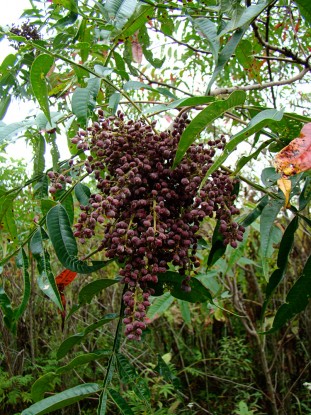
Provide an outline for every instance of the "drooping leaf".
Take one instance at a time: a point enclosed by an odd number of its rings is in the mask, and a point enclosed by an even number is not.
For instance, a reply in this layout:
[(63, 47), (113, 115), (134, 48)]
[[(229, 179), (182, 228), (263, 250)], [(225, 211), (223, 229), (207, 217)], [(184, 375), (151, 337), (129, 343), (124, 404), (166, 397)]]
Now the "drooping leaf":
[(50, 259), (48, 251), (44, 247), (44, 240), (49, 238), (43, 228), (38, 228), (34, 234), (30, 242), (30, 249), (37, 263), (38, 272), (39, 274), (37, 279), (38, 285), (42, 292), (54, 302), (61, 311), (63, 311), (63, 308), (60, 296), (50, 264)]
[(229, 32), (237, 29), (243, 26), (247, 26), (248, 27), (253, 20), (259, 15), (260, 15), (265, 8), (271, 3), (274, 1), (272, 0), (268, 0), (266, 1), (258, 2), (258, 4), (252, 5), (246, 8), (243, 12), (238, 14), (235, 18), (231, 19), (225, 27), (220, 33), (219, 35), (220, 37)]
[(247, 139), (250, 136), (263, 128), (267, 126), (272, 122), (281, 120), (283, 116), (283, 111), (271, 110), (265, 110), (255, 116), (249, 123), (247, 127), (238, 133), (234, 135), (228, 143), (227, 143), (223, 152), (214, 162), (213, 164), (207, 172), (204, 179), (201, 184), (202, 187), (209, 176), (219, 168), (240, 143)]
[(260, 201), (253, 211), (248, 214), (244, 219), (241, 224), (243, 227), (247, 227), (251, 225), (261, 214), (264, 208), (267, 204), (269, 200), (269, 196), (267, 195), (260, 200)]
[(65, 268), (67, 268), (72, 271), (78, 272), (83, 274), (93, 272), (105, 266), (108, 263), (104, 261), (93, 261), (92, 265), (87, 265), (86, 261), (82, 261), (77, 258), (78, 252), (76, 240), (73, 234), (67, 212), (63, 206), (59, 204), (51, 209), (47, 215), (46, 220), (50, 239), (53, 245), (56, 254), (59, 260)]
[(285, 176), (291, 176), (311, 169), (311, 123), (306, 123), (302, 129), (299, 138), (292, 140), (290, 144), (284, 148), (276, 155), (275, 160), (276, 169), (280, 172)]
[[(139, 43), (138, 44), (140, 45), (141, 51), (147, 60), (153, 67), (157, 68), (161, 68), (165, 60), (165, 56), (161, 59), (157, 58), (154, 57), (151, 48), (150, 50), (151, 43), (149, 37), (148, 31), (145, 25), (140, 28), (138, 38)], [(133, 56), (134, 58), (134, 53)]]
[(268, 278), (268, 261), (271, 256), (270, 252), (273, 246), (274, 240), (273, 234), (274, 222), (277, 216), (283, 205), (283, 200), (279, 199), (271, 199), (268, 203), (264, 208), (261, 214), (260, 223), (260, 249), (262, 261), (263, 272), (265, 277)]
[(129, 405), (121, 395), (117, 391), (113, 389), (109, 389), (108, 392), (114, 402), (119, 409), (122, 415), (134, 415), (134, 413)]
[(45, 168), (45, 157), (44, 159), (45, 151), (45, 140), (42, 134), (38, 134), (34, 137), (35, 141), (34, 151), (35, 150), (33, 165), (33, 176), (36, 176), (43, 173)]
[(51, 119), (50, 114), (48, 96), (48, 89), (47, 85), (46, 76), (51, 69), (54, 63), (54, 58), (47, 54), (40, 54), (34, 61), (31, 67), (30, 74), (30, 80), (34, 95), (38, 101), (40, 107), (46, 116), (51, 124)]
[(294, 1), (298, 6), (301, 14), (309, 25), (310, 27), (311, 25), (311, 13), (310, 4), (309, 0), (296, 0)]
[(64, 357), (74, 346), (82, 342), (87, 335), (88, 334), (93, 331), (102, 326), (110, 322), (118, 316), (117, 314), (108, 314), (103, 318), (92, 324), (86, 327), (84, 331), (76, 334), (67, 338), (67, 339), (63, 341), (59, 348), (57, 352), (57, 358), (60, 359)]
[(10, 299), (4, 290), (2, 286), (0, 286), (0, 307), (2, 310), (4, 317), (3, 319), (5, 324), (9, 330), (13, 333), (16, 333), (16, 321), (15, 319), (13, 310)]
[(160, 355), (159, 353), (158, 356), (158, 360), (157, 365), (154, 370), (160, 374), (166, 381), (172, 383), (174, 387), (177, 391), (181, 388), (181, 383), (178, 377), (172, 373), (172, 372), (169, 367)]
[(292, 287), (288, 294), (286, 298), (286, 302), (278, 309), (274, 319), (272, 328), (267, 333), (275, 332), (283, 326), (296, 315), (302, 311), (306, 308), (311, 297), (311, 255), (307, 261), (305, 265), (301, 275)]
[(11, 102), (11, 97), (10, 95), (6, 95), (8, 96), (3, 97), (1, 101), (0, 102), (0, 120), (2, 120), (5, 116), (9, 106)]
[(113, 25), (117, 30), (121, 30), (128, 21), (133, 14), (135, 10), (137, 4), (137, 0), (107, 0), (104, 6), (103, 10), (108, 18), (109, 19), (109, 23)]
[(79, 123), (84, 126), (91, 112), (95, 108), (97, 96), (100, 88), (101, 80), (100, 78), (94, 78), (89, 78), (87, 87), (83, 88), (78, 87), (74, 92), (72, 98), (72, 110), (73, 114), (75, 114), (77, 118)]
[(211, 78), (207, 87), (206, 94), (209, 94), (212, 86), (215, 81), (228, 62), (231, 57), (234, 53), (238, 45), (245, 33), (249, 26), (247, 25), (236, 30), (236, 31), (223, 48), (219, 54), (215, 63), (215, 68)]
[(12, 138), (14, 136), (18, 133), (24, 130), (29, 126), (33, 124), (33, 120), (28, 120), (28, 119), (23, 121), (17, 122), (10, 124), (1, 123), (0, 126), (0, 146), (4, 143), (8, 143)]
[(53, 390), (55, 383), (57, 379), (57, 376), (55, 372), (50, 372), (46, 373), (36, 380), (32, 386), (31, 391), (31, 396), (33, 401), (36, 402), (40, 401), (44, 398), (44, 394)]
[(272, 274), (267, 285), (266, 290), (266, 296), (262, 311), (262, 315), (264, 315), (268, 303), (272, 295), (282, 280), (284, 276), (287, 267), (288, 261), (288, 257), (291, 251), (294, 241), (295, 232), (298, 228), (299, 221), (297, 216), (295, 216), (286, 229), (283, 235), (280, 245), (277, 261), (277, 268)]
[(311, 176), (307, 176), (309, 177), (306, 177), (305, 184), (299, 197), (299, 211), (303, 210), (311, 200)]
[(188, 107), (186, 106), (192, 107), (209, 103), (215, 101), (215, 97), (203, 96), (198, 96), (196, 97), (188, 97), (175, 100), (167, 104), (163, 104), (155, 105), (151, 107), (144, 109), (143, 112), (147, 114), (152, 113), (157, 113), (161, 111), (166, 111), (172, 109), (184, 107)]
[(146, 382), (145, 379), (140, 376), (139, 375), (129, 360), (125, 355), (121, 353), (116, 354), (117, 367), (119, 374), (122, 383), (128, 384), (140, 400), (144, 401), (144, 403), (151, 412), (150, 401), (150, 391)]
[(100, 359), (109, 357), (111, 355), (111, 351), (109, 350), (96, 350), (98, 351), (94, 351), (91, 353), (87, 353), (76, 357), (67, 364), (58, 368), (55, 373), (58, 374), (68, 373), (68, 371), (80, 366)]
[(241, 105), (245, 102), (246, 94), (242, 91), (235, 91), (225, 100), (219, 100), (212, 103), (198, 114), (185, 129), (180, 139), (177, 150), (173, 166), (173, 168), (177, 166), (184, 156), (186, 152), (190, 146), (195, 140), (202, 131), (212, 122), (216, 119), (222, 116), (223, 113), (236, 106)]
[(194, 277), (190, 277), (189, 284), (192, 290), (187, 292), (182, 289), (182, 283), (185, 277), (176, 272), (170, 271), (165, 272), (167, 273), (163, 273), (158, 274), (158, 279), (159, 283), (165, 284), (166, 287), (170, 292), (173, 297), (186, 301), (196, 303), (209, 301), (212, 302), (212, 297), (209, 290), (198, 280)]
[(57, 5), (63, 6), (64, 8), (73, 12), (77, 12), (78, 11), (77, 4), (77, 0), (52, 0), (53, 3)]
[(223, 243), (224, 239), (223, 235), (219, 232), (220, 221), (218, 221), (215, 227), (212, 238), (212, 246), (210, 251), (209, 254), (207, 262), (208, 267), (210, 267), (215, 264), (220, 257), (223, 256), (226, 250), (227, 246)]
[(79, 293), (79, 302), (78, 304), (73, 306), (69, 313), (68, 317), (72, 315), (74, 313), (81, 307), (86, 304), (90, 304), (94, 296), (96, 295), (102, 290), (114, 284), (119, 282), (119, 280), (107, 279), (101, 279), (93, 281), (82, 288)]
[(60, 409), (77, 402), (87, 397), (100, 391), (101, 389), (100, 385), (93, 383), (84, 383), (84, 384), (76, 386), (54, 395), (37, 402), (21, 412), (21, 415), (40, 415), (49, 414), (55, 410)]
[(193, 23), (196, 30), (206, 38), (209, 44), (215, 61), (217, 60), (218, 54), (220, 47), (220, 42), (219, 38), (217, 34), (217, 28), (215, 24), (209, 19), (207, 18), (200, 17), (195, 19), (194, 19)]
[(78, 183), (75, 187), (75, 195), (81, 205), (86, 206), (89, 204), (89, 200), (91, 193), (89, 187), (81, 183)]
[(180, 307), (181, 314), (185, 323), (187, 324), (191, 324), (191, 313), (189, 305), (189, 303), (185, 301), (179, 300), (178, 299), (179, 309)]
[(169, 308), (175, 300), (175, 299), (171, 294), (170, 292), (165, 292), (162, 296), (155, 298), (148, 310), (147, 317), (151, 319), (155, 317), (155, 316), (159, 316), (169, 309)]
[(28, 271), (29, 263), (28, 258), (23, 248), (22, 248), (19, 253), (19, 254), (16, 259), (16, 263), (18, 267), (22, 269), (23, 273), (24, 286), (22, 302), (18, 308), (14, 310), (14, 315), (16, 320), (23, 314), (28, 304), (30, 296), (31, 289), (30, 276)]

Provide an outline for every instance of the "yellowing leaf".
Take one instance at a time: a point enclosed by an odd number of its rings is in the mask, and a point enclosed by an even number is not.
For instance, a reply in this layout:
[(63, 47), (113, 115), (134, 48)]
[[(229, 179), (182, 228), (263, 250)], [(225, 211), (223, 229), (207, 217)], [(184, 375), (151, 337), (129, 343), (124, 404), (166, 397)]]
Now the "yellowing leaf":
[(277, 170), (284, 176), (291, 176), (311, 169), (311, 123), (306, 123), (302, 129), (299, 138), (295, 138), (289, 145), (284, 148), (276, 155), (275, 160), (275, 165)]
[(284, 207), (287, 208), (290, 206), (289, 201), (290, 194), (291, 188), (291, 181), (288, 179), (284, 177), (281, 178), (276, 181), (281, 191), (284, 193), (285, 197), (285, 203)]

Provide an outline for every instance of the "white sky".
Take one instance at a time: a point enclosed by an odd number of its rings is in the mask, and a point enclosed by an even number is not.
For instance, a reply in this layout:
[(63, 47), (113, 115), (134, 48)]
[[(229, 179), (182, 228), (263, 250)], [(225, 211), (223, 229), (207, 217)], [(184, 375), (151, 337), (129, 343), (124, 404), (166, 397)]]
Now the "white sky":
[[(19, 20), (19, 18), (25, 9), (32, 7), (29, 0), (8, 0), (5, 7), (2, 8), (2, 12), (0, 15), (0, 26), (7, 26), (11, 27), (13, 23), (19, 25), (24, 19)], [(16, 99), (10, 106), (6, 115), (2, 121), (6, 124), (10, 124), (16, 122), (24, 120), (27, 115), (37, 112), (36, 107), (32, 108), (31, 103), (23, 102), (18, 102)], [(15, 159), (22, 158), (26, 160), (29, 165), (29, 169), (28, 173), (31, 173), (31, 161), (33, 157), (31, 146), (27, 145), (24, 139), (18, 139), (16, 143), (10, 144), (6, 149), (7, 155)], [(16, 53), (15, 49), (10, 46), (8, 41), (5, 39), (0, 42), (0, 64), (9, 53)], [(66, 145), (62, 146), (58, 139), (58, 145), (59, 145), (62, 158), (69, 157), (69, 152)], [(45, 155), (47, 155), (46, 166), (48, 168), (51, 164), (51, 159), (48, 149)]]

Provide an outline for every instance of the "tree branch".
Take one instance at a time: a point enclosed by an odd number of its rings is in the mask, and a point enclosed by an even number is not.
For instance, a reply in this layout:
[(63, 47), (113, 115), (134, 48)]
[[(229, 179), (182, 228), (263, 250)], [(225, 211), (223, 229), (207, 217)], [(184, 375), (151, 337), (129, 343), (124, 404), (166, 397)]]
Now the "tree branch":
[(239, 86), (228, 88), (216, 88), (215, 90), (211, 91), (209, 95), (212, 96), (216, 96), (225, 94), (229, 94), (237, 90), (242, 91), (262, 90), (268, 88), (270, 88), (275, 86), (279, 86), (288, 85), (293, 83), (301, 79), (309, 72), (311, 72), (311, 68), (307, 67), (304, 68), (304, 69), (295, 76), (291, 78), (285, 80), (275, 81), (259, 84), (250, 85), (246, 86)]

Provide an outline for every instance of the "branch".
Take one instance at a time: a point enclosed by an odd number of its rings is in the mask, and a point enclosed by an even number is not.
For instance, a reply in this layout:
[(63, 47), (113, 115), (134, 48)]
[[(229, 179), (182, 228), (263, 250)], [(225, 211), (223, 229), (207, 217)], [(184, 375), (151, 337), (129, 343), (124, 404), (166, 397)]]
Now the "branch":
[(212, 96), (216, 96), (225, 94), (229, 94), (237, 90), (239, 91), (243, 91), (260, 90), (273, 87), (276, 86), (288, 85), (293, 83), (301, 79), (309, 72), (311, 72), (311, 70), (309, 67), (305, 67), (304, 69), (295, 76), (286, 80), (283, 80), (251, 85), (245, 86), (239, 86), (228, 88), (216, 88), (215, 90), (211, 91), (209, 95)]
[(306, 59), (302, 59), (298, 57), (298, 55), (294, 53), (294, 52), (287, 48), (281, 48), (270, 44), (262, 38), (259, 32), (259, 28), (255, 22), (253, 22), (252, 25), (254, 32), (254, 34), (260, 44), (267, 49), (272, 50), (292, 59), (293, 61), (302, 65), (306, 67), (307, 68), (311, 69), (311, 66), (309, 60), (310, 56)]

